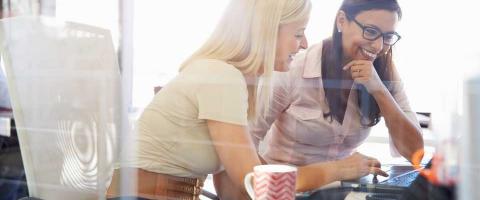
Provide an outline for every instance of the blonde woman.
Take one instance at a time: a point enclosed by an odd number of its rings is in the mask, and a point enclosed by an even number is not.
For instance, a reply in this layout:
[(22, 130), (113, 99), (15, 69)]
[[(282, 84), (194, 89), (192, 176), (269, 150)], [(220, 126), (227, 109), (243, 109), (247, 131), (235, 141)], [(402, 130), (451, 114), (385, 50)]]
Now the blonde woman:
[[(120, 194), (118, 190), (118, 174), (115, 173), (108, 193), (110, 197), (126, 195), (155, 199), (160, 198), (196, 199), (206, 176), (223, 170), (233, 184), (228, 186), (230, 191), (241, 196), (227, 198), (246, 198), (243, 181), (245, 175), (261, 163), (246, 127), (249, 119), (255, 118), (256, 83), (259, 76), (269, 77), (274, 70), (285, 71), (293, 56), (301, 49), (307, 48), (307, 42), (304, 33), (311, 8), (311, 0), (232, 0), (223, 17), (210, 39), (181, 66), (180, 73), (158, 93), (144, 111), (138, 122), (138, 138), (135, 142), (138, 147), (136, 158), (124, 168), (136, 170), (138, 178), (137, 189), (134, 194)], [(313, 176), (315, 165), (299, 168), (299, 178), (297, 186), (299, 191), (313, 189), (319, 186), (317, 182), (320, 176)]]

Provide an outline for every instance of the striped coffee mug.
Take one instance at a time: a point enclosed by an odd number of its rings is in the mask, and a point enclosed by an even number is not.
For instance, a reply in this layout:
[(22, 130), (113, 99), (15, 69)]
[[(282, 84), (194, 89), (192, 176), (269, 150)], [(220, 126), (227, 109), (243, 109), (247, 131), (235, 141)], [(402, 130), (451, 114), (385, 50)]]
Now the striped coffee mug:
[[(296, 184), (297, 168), (291, 166), (285, 165), (259, 165), (254, 167), (254, 171), (246, 175), (244, 179), (244, 184), (247, 191), (250, 197), (255, 200), (295, 200), (295, 190)], [(253, 179), (253, 188), (252, 185), (252, 177)]]

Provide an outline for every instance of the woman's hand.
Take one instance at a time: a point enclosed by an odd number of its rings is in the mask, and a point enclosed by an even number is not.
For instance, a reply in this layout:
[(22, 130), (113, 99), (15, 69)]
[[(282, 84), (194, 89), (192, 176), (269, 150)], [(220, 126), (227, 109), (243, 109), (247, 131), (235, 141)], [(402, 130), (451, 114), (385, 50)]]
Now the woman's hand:
[(338, 167), (339, 176), (340, 180), (348, 180), (355, 179), (359, 178), (368, 174), (376, 174), (387, 177), (389, 175), (381, 169), (381, 164), (377, 159), (370, 157), (364, 155), (359, 153), (354, 153), (354, 154), (342, 160), (337, 161)]
[(385, 88), (375, 69), (372, 61), (364, 60), (353, 60), (343, 67), (343, 70), (350, 70), (350, 71), (352, 78), (356, 83), (364, 85), (369, 93), (373, 93), (377, 91), (380, 91)]

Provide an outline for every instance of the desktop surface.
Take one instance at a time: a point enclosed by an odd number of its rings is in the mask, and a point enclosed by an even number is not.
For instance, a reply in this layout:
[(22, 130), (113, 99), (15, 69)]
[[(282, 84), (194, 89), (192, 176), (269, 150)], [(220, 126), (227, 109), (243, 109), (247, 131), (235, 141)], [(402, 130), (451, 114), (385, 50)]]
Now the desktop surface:
[(296, 200), (319, 200), (323, 199), (327, 200), (344, 200), (353, 190), (353, 188), (349, 187), (336, 187), (334, 188), (330, 188), (317, 190), (310, 192), (298, 194), (296, 197)]

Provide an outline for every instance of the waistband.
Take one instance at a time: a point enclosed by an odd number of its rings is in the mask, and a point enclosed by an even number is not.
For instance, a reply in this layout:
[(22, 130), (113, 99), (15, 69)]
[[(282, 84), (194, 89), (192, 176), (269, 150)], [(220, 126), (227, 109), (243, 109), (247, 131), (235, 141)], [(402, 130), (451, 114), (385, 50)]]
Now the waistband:
[(170, 175), (157, 173), (135, 168), (122, 168), (122, 170), (128, 170), (127, 173), (131, 172), (137, 175), (137, 183), (135, 184), (136, 189), (128, 191), (120, 191), (120, 170), (115, 170), (112, 178), (112, 182), (107, 191), (107, 197), (110, 198), (124, 196), (134, 196), (151, 199), (162, 200), (198, 200), (203, 186), (203, 180), (198, 178), (179, 177)]

